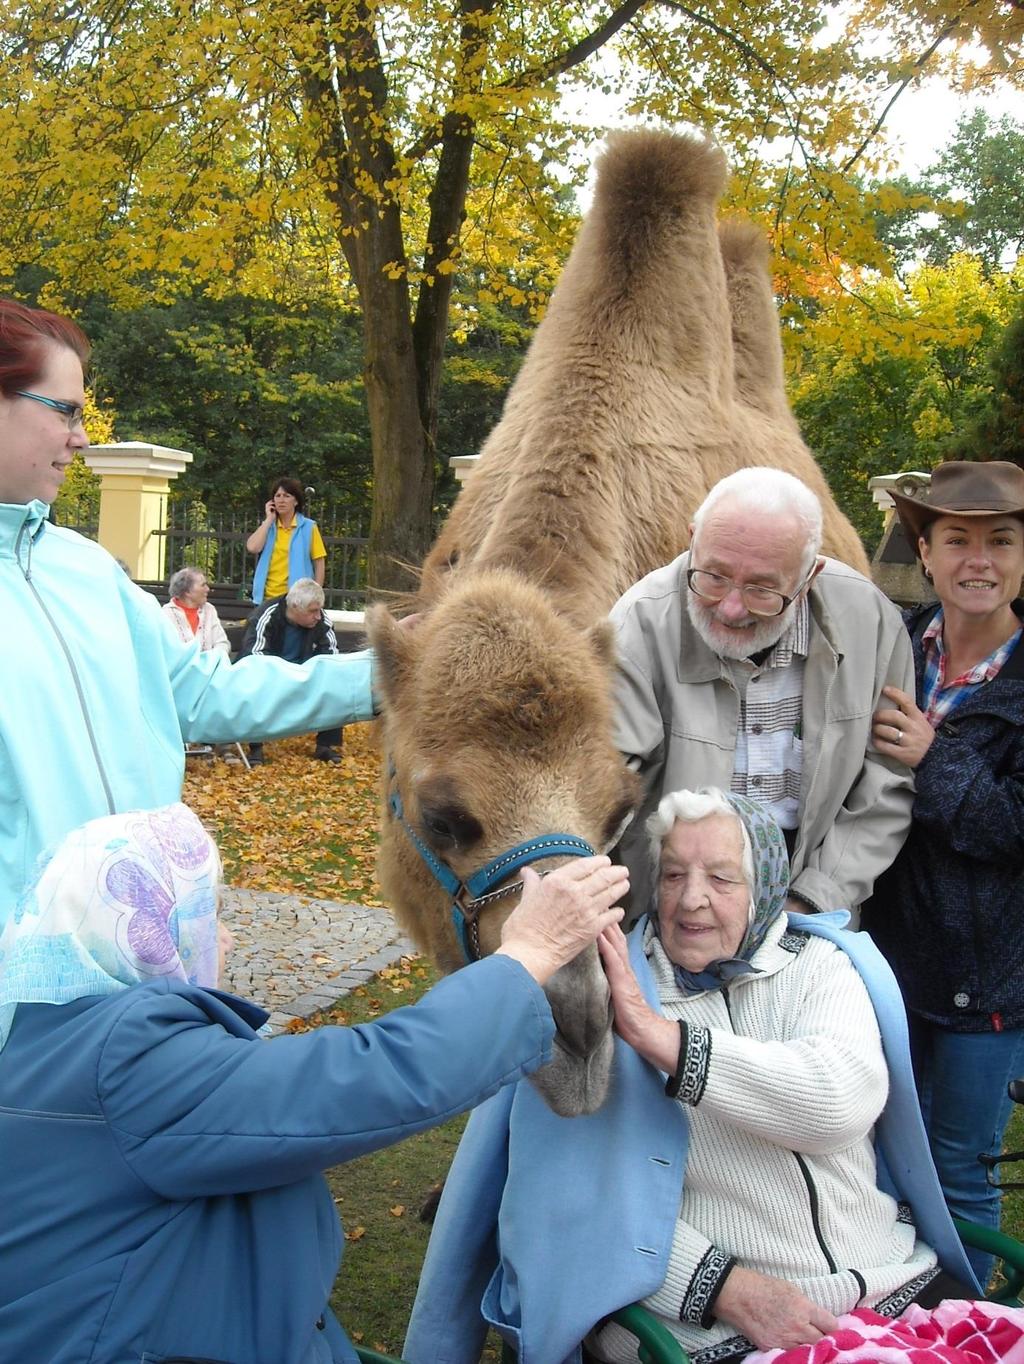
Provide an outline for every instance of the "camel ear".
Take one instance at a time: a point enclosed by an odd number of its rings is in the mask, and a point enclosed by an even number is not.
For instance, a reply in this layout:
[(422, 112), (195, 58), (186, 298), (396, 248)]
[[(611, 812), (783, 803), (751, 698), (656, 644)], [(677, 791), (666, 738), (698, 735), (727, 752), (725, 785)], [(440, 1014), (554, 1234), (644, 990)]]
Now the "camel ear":
[(367, 611), (367, 637), (375, 655), (376, 663), (374, 679), (375, 689), (387, 704), (394, 704), (400, 695), (403, 685), (412, 672), (416, 651), (414, 636), (416, 630), (405, 627), (394, 618), (384, 605), (376, 604)]
[(586, 635), (589, 643), (600, 662), (609, 670), (615, 667), (617, 660), (617, 653), (614, 628), (609, 621), (601, 621), (588, 628)]

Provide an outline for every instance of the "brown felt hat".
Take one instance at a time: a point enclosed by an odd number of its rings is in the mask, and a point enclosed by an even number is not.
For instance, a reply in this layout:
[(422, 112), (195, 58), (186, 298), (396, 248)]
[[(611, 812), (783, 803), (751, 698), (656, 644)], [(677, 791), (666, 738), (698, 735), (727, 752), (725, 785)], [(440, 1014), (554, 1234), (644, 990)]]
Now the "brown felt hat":
[(940, 516), (953, 515), (969, 517), (1005, 513), (1024, 519), (1024, 469), (1012, 463), (1003, 461), (976, 462), (970, 461), (952, 461), (940, 465), (933, 471), (927, 497), (917, 497), (893, 490), (891, 494), (904, 532), (914, 552), (918, 553), (918, 541), (929, 523)]

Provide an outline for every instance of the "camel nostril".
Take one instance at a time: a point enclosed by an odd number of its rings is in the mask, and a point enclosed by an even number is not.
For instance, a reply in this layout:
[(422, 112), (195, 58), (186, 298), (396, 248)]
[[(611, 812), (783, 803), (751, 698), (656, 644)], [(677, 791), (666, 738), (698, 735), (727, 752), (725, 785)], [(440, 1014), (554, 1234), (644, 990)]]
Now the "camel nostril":
[(575, 1019), (571, 1028), (565, 1028), (556, 1013), (556, 1028), (555, 1043), (564, 1051), (586, 1062), (599, 1050), (612, 1027), (613, 1019), (613, 1012), (610, 998), (603, 1011), (596, 1010), (581, 1019)]
[(576, 1042), (558, 1030), (554, 1038), (554, 1046), (567, 1055), (585, 1062), (588, 1053), (582, 1051)]

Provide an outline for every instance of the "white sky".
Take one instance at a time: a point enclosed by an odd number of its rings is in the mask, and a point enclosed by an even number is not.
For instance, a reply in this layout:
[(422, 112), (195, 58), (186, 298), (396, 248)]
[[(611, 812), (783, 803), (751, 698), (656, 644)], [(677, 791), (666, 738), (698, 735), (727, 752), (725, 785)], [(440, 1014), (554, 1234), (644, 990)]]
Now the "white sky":
[(950, 140), (959, 117), (983, 107), (992, 119), (1008, 115), (1024, 124), (1024, 93), (1008, 90), (996, 97), (963, 99), (952, 96), (944, 82), (935, 80), (923, 84), (920, 88), (906, 91), (897, 102), (886, 124), (894, 153), (898, 155), (900, 171), (910, 174), (921, 170), (928, 165)]
[[(896, 163), (895, 173), (913, 174), (924, 169), (950, 141), (960, 117), (982, 107), (994, 119), (1008, 114), (1024, 126), (1024, 91), (1005, 88), (996, 95), (964, 97), (954, 95), (943, 80), (935, 78), (903, 92), (886, 119), (885, 134)], [(621, 112), (624, 101), (591, 93), (584, 97), (568, 95), (562, 105), (570, 115), (592, 126), (599, 134), (631, 123)], [(593, 184), (593, 169), (600, 147), (596, 144), (592, 150), (592, 168), (587, 184), (577, 195), (582, 210), (589, 206)]]

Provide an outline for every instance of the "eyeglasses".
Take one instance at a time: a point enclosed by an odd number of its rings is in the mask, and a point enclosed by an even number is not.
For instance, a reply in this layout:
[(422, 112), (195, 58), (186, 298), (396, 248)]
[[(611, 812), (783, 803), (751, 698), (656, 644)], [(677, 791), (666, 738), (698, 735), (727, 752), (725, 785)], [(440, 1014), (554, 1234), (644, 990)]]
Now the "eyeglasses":
[(51, 398), (31, 392), (18, 390), (16, 395), (42, 404), (56, 411), (62, 415), (69, 431), (73, 431), (82, 424), (83, 416), (83, 408), (76, 404)]
[(777, 617), (793, 602), (810, 580), (810, 575), (799, 585), (793, 596), (787, 596), (776, 590), (753, 584), (740, 585), (725, 577), (703, 570), (691, 568), (687, 570), (686, 577), (688, 586), (698, 597), (715, 602), (720, 601), (734, 588), (738, 589), (744, 605), (751, 614), (762, 617)]

